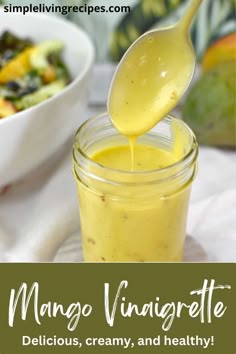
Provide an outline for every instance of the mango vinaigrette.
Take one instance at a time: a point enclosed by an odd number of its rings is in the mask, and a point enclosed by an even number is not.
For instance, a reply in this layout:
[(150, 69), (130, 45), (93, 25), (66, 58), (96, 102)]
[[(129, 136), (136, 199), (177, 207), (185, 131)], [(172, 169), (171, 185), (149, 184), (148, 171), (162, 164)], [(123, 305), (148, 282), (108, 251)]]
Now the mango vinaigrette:
[[(186, 81), (189, 82), (193, 71), (193, 56), (191, 51), (184, 51), (184, 45), (181, 46), (181, 37), (176, 29), (166, 31), (150, 34), (150, 38), (146, 36), (139, 40), (139, 45), (126, 54), (123, 65), (119, 66), (116, 75), (113, 80), (109, 96), (108, 111), (114, 125), (119, 132), (129, 138), (133, 138), (144, 134), (152, 128), (175, 107), (185, 91), (186, 87)], [(170, 45), (173, 49), (170, 57)]]
[[(112, 124), (108, 115), (101, 115), (90, 119), (81, 126), (76, 135), (73, 152), (74, 162), (74, 173), (78, 188), (84, 260), (88, 262), (174, 262), (182, 260), (186, 231), (186, 223), (191, 185), (196, 173), (197, 145), (194, 135), (183, 121), (170, 117), (164, 118), (148, 133), (137, 139), (135, 146), (134, 171), (131, 171), (131, 159), (130, 148), (126, 138), (119, 134)], [(174, 143), (174, 135), (176, 131), (179, 144)]]
[(161, 29), (148, 32), (136, 40), (123, 57), (114, 76), (111, 86), (108, 99), (108, 112), (113, 123), (118, 131), (129, 139), (132, 158), (132, 171), (134, 167), (134, 148), (137, 137), (144, 134), (152, 128), (175, 107), (186, 90), (191, 80), (195, 67), (195, 54), (191, 42), (189, 34), (189, 29), (194, 15), (203, 0), (192, 0), (188, 10), (181, 20), (177, 25)]
[(177, 26), (147, 33), (138, 39), (124, 57), (119, 65), (111, 85), (108, 101), (108, 114), (97, 116), (85, 122), (77, 132), (73, 149), (74, 173), (78, 188), (84, 260), (91, 262), (126, 262), (130, 261), (141, 262), (174, 262), (182, 260), (186, 231), (186, 224), (191, 186), (196, 174), (198, 148), (194, 135), (184, 122), (166, 115), (178, 102), (184, 93), (193, 74), (195, 63), (194, 53), (190, 41), (188, 29), (193, 15), (202, 0), (193, 0), (186, 14)]

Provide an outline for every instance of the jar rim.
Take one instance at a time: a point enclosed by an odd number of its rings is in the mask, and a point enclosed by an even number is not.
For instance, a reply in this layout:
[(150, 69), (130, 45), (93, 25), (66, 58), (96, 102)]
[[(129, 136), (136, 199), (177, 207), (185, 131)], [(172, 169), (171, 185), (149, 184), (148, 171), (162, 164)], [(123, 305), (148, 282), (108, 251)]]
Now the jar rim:
[(78, 140), (79, 135), (93, 120), (101, 118), (107, 115), (109, 118), (109, 114), (106, 112), (100, 113), (102, 114), (97, 114), (86, 120), (78, 129), (76, 133), (72, 152), (74, 163), (78, 165), (78, 161), (76, 155), (76, 151), (87, 161), (93, 166), (102, 171), (106, 170), (107, 171), (118, 173), (123, 176), (127, 176), (131, 174), (133, 175), (140, 176), (155, 174), (161, 175), (160, 174), (169, 172), (169, 171), (178, 169), (182, 166), (188, 166), (191, 162), (195, 161), (198, 155), (198, 145), (197, 140), (194, 134), (187, 124), (183, 121), (177, 118), (170, 114), (163, 118), (162, 121), (174, 121), (172, 120), (180, 121), (188, 132), (192, 140), (190, 148), (182, 158), (175, 162), (170, 165), (160, 168), (151, 170), (139, 171), (130, 171), (117, 169), (105, 166), (95, 161), (87, 155), (85, 151), (79, 147), (81, 146), (75, 144), (78, 143)]

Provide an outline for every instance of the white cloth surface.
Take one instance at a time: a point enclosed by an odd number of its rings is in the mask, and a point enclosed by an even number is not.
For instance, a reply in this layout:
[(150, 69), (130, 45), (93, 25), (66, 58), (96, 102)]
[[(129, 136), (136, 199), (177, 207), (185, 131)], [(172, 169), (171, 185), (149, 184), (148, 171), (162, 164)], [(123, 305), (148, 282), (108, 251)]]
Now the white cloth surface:
[[(26, 177), (14, 184), (4, 193), (0, 193), (0, 262), (43, 262), (47, 261), (68, 262), (82, 261), (81, 239), (79, 225), (79, 210), (76, 192), (76, 187), (72, 174), (71, 149), (72, 139), (49, 161)], [(232, 151), (201, 147), (199, 157), (199, 171), (193, 186), (187, 229), (187, 239), (185, 251), (185, 261), (236, 262), (236, 153)], [(110, 80), (114, 67), (97, 68), (90, 102), (94, 107), (90, 106), (85, 114), (85, 118), (105, 110), (105, 102)], [(99, 86), (99, 97), (95, 94)]]

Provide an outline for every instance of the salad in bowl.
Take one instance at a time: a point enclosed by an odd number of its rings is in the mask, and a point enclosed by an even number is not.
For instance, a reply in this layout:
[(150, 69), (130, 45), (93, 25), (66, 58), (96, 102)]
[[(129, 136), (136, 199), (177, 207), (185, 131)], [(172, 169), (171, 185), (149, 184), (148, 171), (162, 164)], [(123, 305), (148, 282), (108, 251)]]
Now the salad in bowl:
[(64, 43), (60, 40), (47, 40), (37, 44), (29, 38), (21, 38), (17, 36), (10, 31), (5, 30), (0, 37), (0, 118), (5, 118), (25, 109), (29, 108), (44, 101), (50, 97), (60, 92), (70, 81), (70, 77), (69, 70), (63, 60), (61, 55), (64, 48)]
[(71, 139), (71, 146), (76, 129), (85, 119), (84, 111), (87, 105), (90, 81), (95, 54), (94, 47), (88, 35), (79, 27), (61, 18), (49, 15), (28, 13), (26, 17), (22, 14), (4, 13), (0, 11), (0, 189), (20, 179), (37, 167), (48, 160), (61, 149), (64, 144)]

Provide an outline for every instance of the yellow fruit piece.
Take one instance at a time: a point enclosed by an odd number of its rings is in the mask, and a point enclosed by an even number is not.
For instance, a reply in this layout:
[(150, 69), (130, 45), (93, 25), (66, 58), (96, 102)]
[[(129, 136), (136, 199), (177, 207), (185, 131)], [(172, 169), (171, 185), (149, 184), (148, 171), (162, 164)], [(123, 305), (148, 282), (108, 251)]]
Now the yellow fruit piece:
[(202, 62), (202, 67), (204, 72), (208, 71), (213, 68), (217, 66), (218, 64), (226, 62), (235, 60), (236, 62), (236, 32), (231, 34), (230, 34), (223, 37), (218, 40), (209, 47), (204, 56)]
[(54, 68), (52, 67), (54, 66), (49, 65), (44, 71), (42, 75), (44, 83), (46, 83), (47, 84), (56, 80), (56, 73)]
[(0, 119), (3, 118), (7, 117), (17, 112), (16, 111), (16, 110), (12, 103), (0, 97)]
[(27, 48), (21, 53), (4, 66), (0, 71), (0, 83), (4, 84), (8, 82), (9, 81), (14, 80), (24, 75), (29, 71), (31, 66), (30, 63), (30, 56), (34, 49), (35, 48)]

